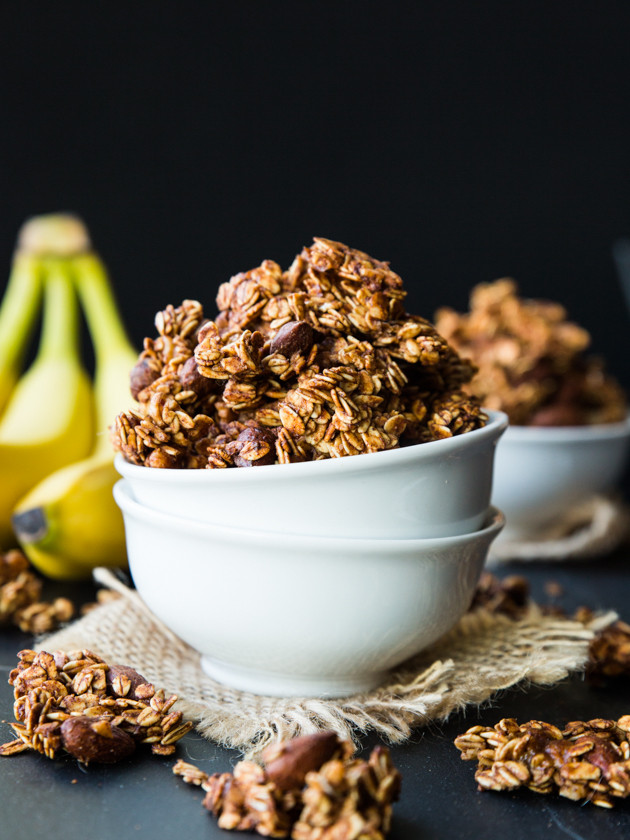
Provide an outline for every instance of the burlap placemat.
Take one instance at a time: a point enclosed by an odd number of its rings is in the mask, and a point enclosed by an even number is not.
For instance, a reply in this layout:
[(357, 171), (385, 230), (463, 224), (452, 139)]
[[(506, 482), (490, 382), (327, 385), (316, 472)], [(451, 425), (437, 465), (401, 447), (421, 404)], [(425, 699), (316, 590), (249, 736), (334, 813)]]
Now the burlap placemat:
[(487, 565), (516, 560), (523, 561), (560, 561), (600, 557), (618, 548), (630, 538), (630, 508), (620, 499), (601, 495), (597, 495), (560, 516), (548, 527), (529, 539), (509, 539), (507, 532), (500, 535), (491, 546)]
[(453, 630), (428, 649), (393, 672), (387, 683), (368, 693), (340, 699), (262, 697), (232, 689), (209, 679), (201, 669), (199, 655), (160, 623), (135, 592), (122, 584), (110, 572), (100, 569), (95, 576), (99, 582), (119, 591), (123, 597), (94, 608), (87, 615), (51, 636), (39, 640), (36, 648), (50, 651), (88, 648), (110, 662), (132, 666), (158, 687), (179, 696), (178, 706), (203, 736), (250, 756), (263, 749), (266, 743), (330, 728), (343, 737), (357, 739), (357, 734), (372, 731), (391, 742), (401, 742), (410, 736), (413, 729), (434, 720), (444, 720), (450, 713), (467, 705), (482, 703), (498, 691), (524, 681), (541, 684), (553, 684), (584, 665), (595, 630), (615, 619), (613, 614), (601, 617), (589, 628), (576, 621), (542, 614), (534, 604), (519, 621), (483, 610), (467, 613)]

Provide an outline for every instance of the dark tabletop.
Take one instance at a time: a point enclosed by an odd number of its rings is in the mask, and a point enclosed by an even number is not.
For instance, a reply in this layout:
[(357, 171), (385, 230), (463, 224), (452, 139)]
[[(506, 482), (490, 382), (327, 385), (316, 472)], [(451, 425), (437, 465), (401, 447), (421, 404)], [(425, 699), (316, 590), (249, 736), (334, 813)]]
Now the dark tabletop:
[[(478, 791), (474, 779), (475, 762), (463, 762), (452, 740), (475, 723), (493, 725), (503, 717), (516, 717), (520, 722), (539, 718), (561, 726), (568, 721), (598, 717), (617, 718), (630, 712), (630, 683), (618, 682), (594, 689), (578, 674), (553, 688), (520, 686), (499, 695), (480, 710), (471, 708), (441, 724), (418, 729), (412, 741), (391, 748), (393, 759), (403, 776), (402, 794), (395, 807), (391, 840), (443, 838), (583, 838), (590, 840), (630, 837), (630, 800), (621, 800), (613, 810), (523, 791), (495, 793)], [(171, 774), (174, 758), (159, 758), (140, 750), (133, 758), (114, 766), (82, 766), (68, 756), (52, 761), (30, 752), (0, 759), (0, 838), (102, 840), (142, 836), (155, 838), (254, 836), (229, 834), (218, 829), (214, 818), (200, 805), (204, 793)], [(501, 567), (497, 574), (522, 574), (529, 579), (533, 597), (540, 603), (550, 602), (544, 586), (552, 580), (560, 584), (563, 593), (556, 602), (569, 611), (580, 605), (616, 609), (623, 618), (630, 614), (630, 547), (602, 560), (552, 564), (510, 564)], [(177, 755), (210, 773), (230, 770), (240, 756), (193, 733), (180, 740)], [(9, 672), (16, 664), (16, 652), (32, 644), (30, 636), (6, 628), (0, 635), (0, 721), (12, 720), (12, 690), (7, 681)], [(47, 584), (46, 598), (63, 593), (81, 603), (94, 599), (92, 585)], [(379, 741), (373, 737), (364, 737), (360, 753), (366, 753)], [(11, 740), (13, 736), (5, 722), (0, 725), (0, 742)]]

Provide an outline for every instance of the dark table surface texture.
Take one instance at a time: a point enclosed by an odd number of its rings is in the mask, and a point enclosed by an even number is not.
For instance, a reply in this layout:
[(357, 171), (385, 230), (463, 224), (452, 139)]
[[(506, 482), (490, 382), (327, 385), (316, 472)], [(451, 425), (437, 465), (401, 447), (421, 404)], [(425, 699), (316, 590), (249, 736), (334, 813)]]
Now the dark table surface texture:
[[(579, 674), (554, 687), (520, 686), (497, 696), (480, 709), (471, 707), (445, 721), (418, 728), (410, 742), (391, 747), (392, 756), (403, 777), (401, 798), (395, 806), (391, 840), (429, 840), (433, 838), (538, 838), (630, 838), (630, 801), (622, 800), (611, 810), (527, 791), (495, 793), (478, 791), (474, 779), (475, 762), (463, 762), (452, 740), (475, 723), (492, 725), (504, 717), (545, 720), (561, 726), (570, 720), (604, 717), (613, 718), (630, 713), (630, 682), (620, 681), (595, 689)], [(52, 761), (30, 752), (0, 759), (0, 837), (4, 840), (17, 837), (73, 840), (148, 837), (217, 838), (231, 836), (217, 827), (215, 819), (201, 806), (203, 792), (171, 774), (174, 758), (155, 757), (140, 749), (134, 757), (114, 766), (82, 766), (68, 755)], [(499, 567), (497, 575), (522, 574), (529, 580), (533, 597), (540, 603), (549, 603), (546, 586), (551, 581), (559, 583), (563, 593), (554, 601), (570, 612), (579, 605), (615, 609), (624, 618), (630, 615), (630, 548), (623, 548), (610, 557), (588, 561), (539, 564), (513, 563)], [(33, 644), (31, 637), (16, 630), (3, 629), (0, 640), (0, 743), (13, 738), (6, 722), (12, 720), (12, 690), (7, 681), (18, 651)], [(207, 773), (230, 771), (240, 755), (201, 738), (194, 730), (179, 742), (177, 756), (197, 765)], [(80, 603), (92, 600), (95, 591), (91, 584), (47, 583), (46, 597), (65, 593)], [(359, 753), (366, 754), (379, 740), (365, 735)]]

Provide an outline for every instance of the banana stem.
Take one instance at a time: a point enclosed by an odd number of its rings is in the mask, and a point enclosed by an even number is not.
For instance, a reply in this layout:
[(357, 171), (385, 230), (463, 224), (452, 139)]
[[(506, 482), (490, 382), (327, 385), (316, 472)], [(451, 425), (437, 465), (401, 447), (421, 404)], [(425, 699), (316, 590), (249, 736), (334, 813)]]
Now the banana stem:
[(38, 311), (41, 301), (41, 279), (38, 260), (29, 254), (17, 252), (14, 256), (11, 272), (0, 309), (0, 363), (3, 369), (10, 369), (19, 365), (26, 348), (28, 333)]
[(74, 258), (72, 262), (75, 282), (88, 324), (97, 362), (102, 364), (112, 355), (118, 352), (125, 354), (135, 352), (126, 333), (105, 267), (96, 254), (88, 253)]
[(80, 351), (79, 344), (79, 330), (78, 303), (66, 260), (48, 259), (44, 265), (44, 311), (41, 336), (36, 360), (52, 357), (78, 359)]

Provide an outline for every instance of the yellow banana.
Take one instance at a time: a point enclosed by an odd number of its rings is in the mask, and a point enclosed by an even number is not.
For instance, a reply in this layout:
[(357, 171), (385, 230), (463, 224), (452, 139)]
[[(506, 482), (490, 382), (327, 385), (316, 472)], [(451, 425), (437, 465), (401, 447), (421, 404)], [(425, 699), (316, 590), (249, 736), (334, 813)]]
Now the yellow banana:
[(21, 372), (23, 360), (33, 324), (41, 303), (41, 274), (37, 258), (29, 253), (17, 251), (14, 256), (11, 272), (0, 309), (0, 414), (5, 407), (12, 394)]
[(118, 413), (130, 405), (129, 374), (137, 359), (137, 353), (126, 336), (104, 267), (95, 254), (87, 253), (73, 259), (71, 265), (78, 293), (84, 309), (95, 351), (96, 444), (90, 456), (54, 472), (37, 485), (17, 504), (13, 518), (13, 525), (23, 549), (33, 564), (43, 573), (52, 578), (69, 580), (89, 577), (95, 566), (125, 566), (127, 562), (123, 520), (112, 494), (113, 486), (118, 477), (113, 465), (114, 452), (108, 438), (108, 427)]
[(93, 436), (93, 411), (91, 382), (80, 361), (78, 309), (75, 292), (62, 260), (47, 259), (43, 267), (44, 297), (44, 316), (39, 348), (35, 360), (18, 382), (0, 423), (0, 545), (9, 545), (15, 542), (11, 526), (11, 512), (16, 502), (26, 491), (50, 472), (69, 462), (85, 455), (89, 450)]
[(13, 525), (22, 549), (36, 568), (44, 575), (59, 580), (77, 580), (89, 578), (94, 566), (126, 566), (127, 562), (123, 524), (121, 514), (113, 499), (112, 488), (118, 477), (111, 458), (92, 456), (59, 469), (42, 481), (18, 503), (13, 518)]

